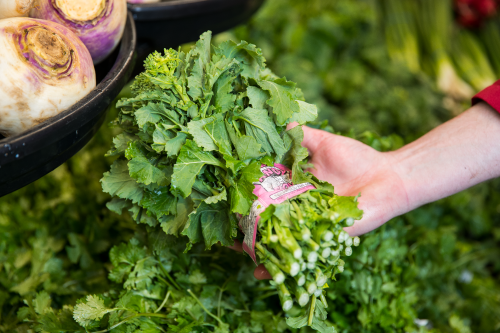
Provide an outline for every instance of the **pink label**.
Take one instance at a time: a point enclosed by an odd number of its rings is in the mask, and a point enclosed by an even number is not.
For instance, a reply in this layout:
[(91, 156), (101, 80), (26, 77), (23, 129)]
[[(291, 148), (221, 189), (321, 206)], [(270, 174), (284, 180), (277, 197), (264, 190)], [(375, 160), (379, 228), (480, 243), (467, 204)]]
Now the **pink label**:
[(256, 264), (255, 245), (256, 235), (258, 230), (257, 226), (260, 219), (260, 215), (270, 204), (279, 204), (302, 193), (315, 188), (312, 184), (308, 183), (298, 184), (294, 185), (291, 180), (291, 170), (280, 164), (276, 164), (272, 167), (262, 164), (261, 169), (263, 176), (259, 181), (254, 183), (255, 187), (253, 193), (257, 196), (257, 200), (252, 205), (249, 215), (245, 216), (240, 219), (240, 227), (245, 235), (243, 245), (244, 251), (249, 254)]

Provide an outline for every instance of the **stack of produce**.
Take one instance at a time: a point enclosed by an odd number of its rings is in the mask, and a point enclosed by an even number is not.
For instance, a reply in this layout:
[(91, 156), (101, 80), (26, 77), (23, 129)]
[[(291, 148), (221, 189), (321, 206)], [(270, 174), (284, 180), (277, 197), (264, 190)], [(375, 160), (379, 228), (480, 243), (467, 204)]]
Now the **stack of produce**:
[[(391, 1), (377, 1), (381, 14), (381, 20), (386, 36), (386, 44), (392, 59), (404, 64), (415, 73), (421, 70), (434, 77), (440, 90), (457, 100), (469, 100), (475, 92), (481, 90), (490, 85), (497, 79), (498, 71), (498, 58), (496, 52), (500, 46), (500, 41), (498, 30), (497, 2), (493, 0), (446, 0), (442, 1), (422, 0), (407, 2)], [(454, 17), (454, 8), (456, 15), (456, 21)]]
[[(1, 0), (0, 5), (0, 56), (5, 60), (0, 63), (1, 76), (0, 81), (0, 108), (4, 113), (0, 120), (0, 135), (7, 137), (21, 133), (68, 109), (90, 93), (96, 86), (96, 75), (94, 65), (103, 61), (117, 46), (123, 35), (127, 14), (125, 0), (74, 0), (70, 1), (30, 0)], [(24, 18), (29, 12), (32, 18)]]
[[(159, 224), (167, 234), (186, 235), (189, 239), (187, 252), (194, 243), (203, 242), (208, 250), (213, 244), (233, 245), (239, 224), (245, 234), (244, 249), (256, 260), (254, 248), (272, 275), (279, 292), (284, 312), (291, 310), (295, 300), (301, 308), (307, 306), (306, 321), (294, 324), (299, 327), (307, 324), (320, 327), (325, 317), (315, 311), (316, 297), (322, 297), (327, 280), (344, 269), (340, 256), (351, 256), (353, 244), (359, 245), (359, 239), (352, 239), (342, 230), (342, 226), (349, 226), (362, 216), (354, 197), (340, 197), (334, 194), (332, 186), (303, 171), (301, 165), (307, 157), (307, 150), (300, 145), (304, 136), (300, 126), (286, 131), (286, 126), (294, 121), (303, 124), (316, 118), (316, 107), (303, 101), (301, 91), (284, 78), (279, 78), (266, 69), (261, 50), (248, 43), (227, 41), (216, 47), (211, 45), (211, 33), (207, 31), (187, 54), (181, 51), (166, 50), (164, 55), (155, 52), (145, 60), (145, 72), (139, 75), (131, 86), (132, 97), (119, 100), (117, 106), (121, 109), (116, 123), (125, 131), (116, 137), (110, 155), (123, 156), (115, 161), (102, 180), (103, 190), (117, 197), (107, 206), (118, 213), (127, 208), (137, 222), (154, 226)], [(256, 227), (260, 232), (256, 240)]]
[[(112, 139), (109, 127), (103, 127), (87, 147), (54, 172), (28, 186), (0, 199), (0, 332), (94, 332), (98, 331), (133, 332), (223, 331), (224, 323), (230, 332), (296, 332), (287, 325), (275, 287), (255, 280), (252, 275), (254, 265), (251, 258), (217, 246), (206, 252), (202, 244), (194, 245), (188, 253), (181, 253), (188, 241), (164, 235), (160, 225), (153, 227), (133, 222), (127, 214), (117, 215), (104, 206), (109, 196), (102, 192), (99, 180), (111, 160), (102, 158)], [(344, 271), (326, 290), (328, 320), (338, 332), (430, 332), (435, 333), (496, 332), (498, 328), (500, 286), (498, 279), (500, 181), (496, 180), (426, 206), (396, 219), (363, 237), (361, 244), (345, 262)], [(297, 1), (275, 0), (268, 2), (250, 23), (233, 32), (240, 37), (262, 46), (271, 69), (296, 81), (303, 89), (307, 100), (321, 105), (320, 114), (331, 119), (335, 129), (356, 129), (350, 135), (380, 150), (396, 150), (403, 142), (396, 136), (384, 137), (364, 131), (370, 127), (381, 133), (397, 133), (411, 139), (428, 130), (450, 115), (441, 107), (442, 97), (422, 75), (416, 76), (403, 67), (390, 62), (376, 24), (376, 17), (367, 2), (344, 0), (303, 0)], [(98, 315), (110, 311), (101, 322), (101, 328), (84, 329), (72, 318), (76, 304), (82, 310), (90, 294), (92, 302), (86, 313)], [(174, 286), (167, 299), (170, 281), (161, 266), (183, 291)], [(108, 277), (109, 272), (126, 272), (125, 276), (114, 274)], [(112, 256), (106, 255), (113, 246)]]

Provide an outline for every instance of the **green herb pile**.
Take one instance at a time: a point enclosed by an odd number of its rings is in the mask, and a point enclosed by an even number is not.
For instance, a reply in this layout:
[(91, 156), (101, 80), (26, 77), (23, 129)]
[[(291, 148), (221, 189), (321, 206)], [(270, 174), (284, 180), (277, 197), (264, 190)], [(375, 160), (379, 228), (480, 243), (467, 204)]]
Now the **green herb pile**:
[(263, 236), (256, 246), (260, 258), (273, 276), (284, 311), (291, 311), (295, 300), (303, 310), (294, 312), (290, 325), (297, 328), (307, 325), (326, 331), (325, 318), (315, 299), (322, 296), (324, 308), (328, 306), (323, 295), (327, 280), (344, 269), (340, 257), (352, 255), (353, 240), (341, 228), (362, 217), (355, 198), (335, 196), (332, 186), (303, 171), (300, 165), (309, 156), (301, 144), (304, 135), (300, 126), (286, 131), (286, 126), (293, 121), (302, 124), (316, 119), (316, 107), (303, 101), (302, 94), (293, 82), (277, 77), (267, 69), (261, 50), (246, 42), (226, 41), (217, 46), (211, 45), (211, 32), (206, 32), (188, 53), (171, 49), (162, 54), (155, 52), (146, 59), (144, 72), (137, 77), (131, 87), (132, 97), (121, 99), (117, 105), (120, 111), (116, 124), (124, 131), (114, 139), (115, 145), (109, 155), (120, 155), (102, 179), (103, 190), (116, 197), (107, 207), (119, 213), (126, 207), (138, 223), (145, 223), (152, 227), (159, 225), (167, 234), (188, 236), (187, 252), (197, 242), (203, 242), (207, 250), (217, 243), (228, 246), (234, 244), (238, 223), (237, 215), (246, 216), (257, 198), (253, 192), (255, 182), (264, 176), (260, 165), (272, 166), (279, 162), (292, 170), (291, 179), (294, 184), (312, 183), (315, 189), (267, 209), (258, 228)]
[[(37, 182), (0, 199), (0, 332), (86, 332), (73, 318), (75, 309), (85, 309), (80, 313), (100, 319), (102, 328), (91, 328), (86, 331), (138, 332), (213, 332), (225, 329), (239, 333), (310, 332), (310, 328), (292, 329), (288, 325), (275, 287), (252, 278), (253, 262), (249, 257), (219, 246), (205, 252), (203, 244), (195, 245), (185, 254), (181, 253), (187, 244), (185, 239), (165, 235), (160, 225), (137, 224), (126, 214), (118, 215), (105, 208), (110, 196), (102, 192), (99, 180), (113, 160), (102, 158), (112, 141), (111, 129), (104, 127), (87, 147), (62, 166)], [(318, 315), (327, 314), (327, 321), (339, 332), (421, 332), (444, 333), (497, 332), (500, 325), (500, 265), (500, 180), (494, 180), (409, 213), (364, 236), (344, 265), (344, 270), (324, 292), (329, 307), (323, 310), (318, 298)], [(318, 105), (320, 118), (329, 120), (334, 128), (360, 140), (379, 150), (396, 150), (404, 141), (396, 135), (385, 137), (365, 130), (371, 129), (382, 135), (397, 134), (410, 141), (452, 116), (447, 101), (424, 74), (413, 74), (403, 66), (392, 62), (384, 45), (385, 38), (376, 12), (369, 1), (275, 0), (268, 2), (249, 23), (233, 31), (236, 40), (246, 40), (262, 47), (268, 65), (273, 71), (294, 81), (302, 88), (307, 101)], [(152, 222), (144, 210), (139, 220)], [(216, 41), (228, 39), (228, 34), (215, 36)], [(167, 319), (149, 314), (171, 315)], [(201, 321), (204, 325), (187, 327)]]

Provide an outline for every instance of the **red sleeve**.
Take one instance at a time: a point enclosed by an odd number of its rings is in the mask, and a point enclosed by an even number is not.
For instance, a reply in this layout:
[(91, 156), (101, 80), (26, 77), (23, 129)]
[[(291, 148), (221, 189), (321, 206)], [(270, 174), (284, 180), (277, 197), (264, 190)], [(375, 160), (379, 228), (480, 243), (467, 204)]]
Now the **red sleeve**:
[(500, 112), (500, 80), (498, 81), (497, 81), (492, 85), (483, 90), (476, 95), (472, 98), (472, 105), (474, 105), (481, 101), (483, 101), (490, 105), (493, 108), (499, 112)]

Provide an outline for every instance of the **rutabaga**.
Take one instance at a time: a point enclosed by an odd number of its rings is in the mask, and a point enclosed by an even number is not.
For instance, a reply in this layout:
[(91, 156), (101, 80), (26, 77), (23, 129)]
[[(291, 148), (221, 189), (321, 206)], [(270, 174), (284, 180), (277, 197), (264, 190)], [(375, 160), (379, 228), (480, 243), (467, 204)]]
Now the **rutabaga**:
[(83, 43), (68, 29), (56, 23), (28, 18), (11, 18), (0, 21), (0, 48), (1, 52), (0, 63), (0, 133), (5, 136), (9, 136), (20, 133), (69, 108), (86, 95), (96, 86), (95, 72), (90, 54)]
[(15, 17), (23, 17), (28, 16), (29, 12), (33, 7), (35, 0), (0, 0), (0, 19), (10, 18)]
[(38, 0), (38, 4), (31, 12), (32, 17), (48, 20), (64, 25), (73, 31), (82, 41), (88, 49), (95, 64), (99, 63), (103, 60), (115, 49), (122, 37), (126, 21), (127, 10), (126, 5), (126, 0)]

